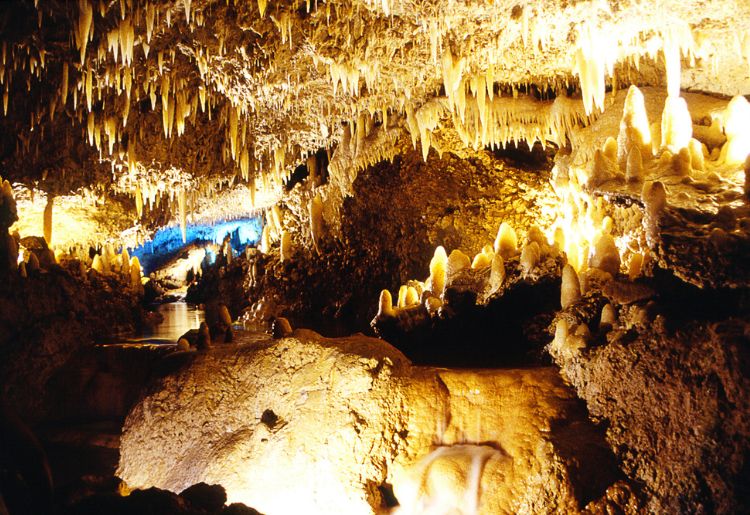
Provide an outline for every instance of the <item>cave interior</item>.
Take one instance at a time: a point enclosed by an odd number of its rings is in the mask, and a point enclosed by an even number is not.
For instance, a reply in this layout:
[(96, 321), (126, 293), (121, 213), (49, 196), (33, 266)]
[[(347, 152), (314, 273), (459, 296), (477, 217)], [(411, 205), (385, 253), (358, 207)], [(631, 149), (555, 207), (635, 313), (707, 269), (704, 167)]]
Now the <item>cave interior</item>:
[(180, 0), (5, 0), (0, 9), (0, 515), (92, 514), (379, 514), (410, 515), (750, 513), (750, 2), (743, 0)]

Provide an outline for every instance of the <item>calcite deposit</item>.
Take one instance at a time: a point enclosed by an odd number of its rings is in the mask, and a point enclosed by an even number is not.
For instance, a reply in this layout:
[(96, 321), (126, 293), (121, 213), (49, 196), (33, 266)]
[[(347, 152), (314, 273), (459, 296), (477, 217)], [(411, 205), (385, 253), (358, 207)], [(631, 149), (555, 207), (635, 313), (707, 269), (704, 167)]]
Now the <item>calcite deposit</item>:
[(101, 0), (10, 0), (0, 3), (0, 288), (0, 513), (39, 513), (41, 504), (62, 513), (385, 513), (413, 515), (432, 513), (749, 513), (750, 407), (747, 400), (750, 314), (750, 2), (733, 0), (611, 0), (377, 1)]

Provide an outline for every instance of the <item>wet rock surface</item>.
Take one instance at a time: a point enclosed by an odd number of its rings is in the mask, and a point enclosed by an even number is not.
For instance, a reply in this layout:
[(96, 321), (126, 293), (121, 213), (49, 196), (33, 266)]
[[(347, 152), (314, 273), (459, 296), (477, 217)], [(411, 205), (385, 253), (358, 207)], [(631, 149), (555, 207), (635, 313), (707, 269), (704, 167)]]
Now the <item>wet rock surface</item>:
[[(307, 513), (329, 513), (331, 505), (348, 512), (371, 513), (388, 505), (386, 491), (411, 488), (414, 465), (434, 449), (468, 443), (488, 446), (494, 450), (481, 475), (481, 491), (456, 483), (456, 488), (473, 496), (486, 513), (578, 511), (620, 490), (637, 506), (638, 495), (623, 479), (600, 431), (587, 420), (585, 410), (551, 367), (531, 370), (459, 371), (413, 367), (401, 353), (381, 340), (357, 336), (329, 341), (310, 331), (298, 330), (291, 338), (253, 344), (218, 347), (197, 357), (190, 367), (162, 381), (129, 415), (124, 428), (118, 473), (131, 487), (157, 487), (179, 492), (194, 482), (220, 483), (226, 488), (229, 501), (241, 501), (270, 513), (304, 508)], [(472, 459), (460, 458), (455, 466), (463, 474), (470, 474)], [(438, 466), (424, 472), (438, 482), (447, 478)]]

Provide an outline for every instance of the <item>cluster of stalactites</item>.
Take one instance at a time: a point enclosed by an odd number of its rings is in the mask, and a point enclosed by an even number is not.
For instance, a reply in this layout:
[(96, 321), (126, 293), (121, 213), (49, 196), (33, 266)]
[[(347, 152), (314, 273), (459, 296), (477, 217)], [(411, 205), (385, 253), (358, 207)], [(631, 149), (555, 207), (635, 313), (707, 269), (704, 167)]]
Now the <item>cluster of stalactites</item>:
[(573, 58), (572, 73), (578, 77), (586, 114), (604, 110), (607, 78), (611, 78), (612, 85), (616, 88), (617, 82), (614, 76), (615, 65), (621, 58), (622, 48), (630, 49), (624, 56), (627, 64), (639, 69), (641, 56), (646, 55), (652, 60), (656, 60), (661, 50), (666, 68), (668, 95), (675, 98), (679, 97), (679, 89), (682, 57), (688, 58), (690, 63), (694, 63), (697, 57), (702, 57), (705, 52), (696, 42), (690, 27), (686, 24), (674, 24), (657, 34), (650, 35), (648, 40), (626, 41), (619, 41), (612, 33), (596, 28), (586, 22), (577, 26), (576, 51)]
[[(0, 85), (4, 86), (4, 110), (6, 114), (13, 70), (27, 70), (41, 81), (45, 70), (60, 75), (58, 91), (51, 94), (48, 104), (31, 115), (31, 130), (47, 115), (52, 120), (56, 112), (70, 107), (82, 128), (84, 138), (112, 163), (120, 163), (131, 170), (139, 164), (138, 143), (144, 137), (142, 124), (136, 129), (128, 124), (132, 104), (150, 103), (152, 110), (161, 110), (165, 139), (180, 136), (185, 132), (187, 123), (195, 124), (198, 115), (203, 112), (210, 120), (217, 116), (226, 128), (227, 136), (223, 153), (224, 164), (233, 161), (243, 179), (254, 184), (256, 174), (262, 180), (260, 187), (273, 188), (288, 178), (290, 149), (282, 142), (275, 148), (258, 150), (250, 137), (252, 121), (248, 109), (254, 106), (252, 98), (227, 98), (227, 92), (206, 77), (213, 58), (221, 57), (227, 50), (220, 33), (218, 55), (213, 55), (209, 47), (198, 46), (190, 55), (200, 78), (197, 82), (179, 69), (188, 54), (178, 53), (176, 49), (151, 51), (155, 32), (171, 25), (174, 14), (182, 14), (187, 25), (192, 28), (203, 26), (204, 16), (201, 10), (192, 13), (190, 0), (183, 0), (172, 6), (150, 1), (140, 3), (120, 2), (115, 17), (109, 12), (115, 4), (78, 0), (76, 6), (78, 15), (73, 24), (71, 39), (79, 53), (80, 63), (62, 62), (51, 67), (47, 61), (48, 52), (3, 41), (0, 63)], [(138, 216), (142, 215), (143, 197), (150, 197), (146, 186), (132, 189)], [(258, 8), (262, 17), (266, 8), (265, 3), (259, 2)], [(30, 138), (19, 138), (20, 144), (28, 145)], [(42, 23), (43, 7), (38, 6)], [(290, 33), (291, 19), (286, 24)], [(96, 48), (92, 48), (93, 41), (98, 41)]]

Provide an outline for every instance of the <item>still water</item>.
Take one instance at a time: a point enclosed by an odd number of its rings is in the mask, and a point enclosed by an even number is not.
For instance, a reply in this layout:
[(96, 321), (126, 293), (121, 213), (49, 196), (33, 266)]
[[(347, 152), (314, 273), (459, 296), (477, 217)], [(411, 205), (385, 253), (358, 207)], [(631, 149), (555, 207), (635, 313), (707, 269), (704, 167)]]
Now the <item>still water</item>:
[(151, 328), (145, 328), (140, 338), (147, 340), (166, 340), (170, 343), (175, 343), (177, 339), (191, 329), (197, 329), (205, 319), (204, 311), (200, 309), (195, 305), (186, 303), (181, 301), (158, 305), (157, 311), (163, 316), (163, 321)]

